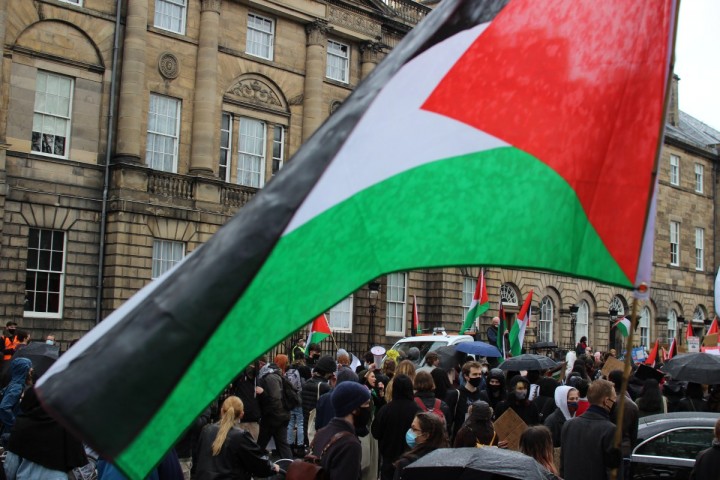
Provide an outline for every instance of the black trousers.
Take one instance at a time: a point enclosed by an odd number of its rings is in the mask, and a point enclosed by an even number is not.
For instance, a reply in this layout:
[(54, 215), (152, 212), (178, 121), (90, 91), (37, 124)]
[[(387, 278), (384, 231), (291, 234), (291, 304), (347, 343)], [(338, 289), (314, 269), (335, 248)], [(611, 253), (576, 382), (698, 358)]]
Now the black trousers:
[(261, 418), (258, 440), (258, 444), (261, 448), (266, 449), (270, 439), (273, 438), (280, 458), (287, 459), (293, 459), (293, 455), (287, 441), (287, 432), (288, 422), (287, 421), (279, 425), (274, 425), (268, 422), (263, 422)]

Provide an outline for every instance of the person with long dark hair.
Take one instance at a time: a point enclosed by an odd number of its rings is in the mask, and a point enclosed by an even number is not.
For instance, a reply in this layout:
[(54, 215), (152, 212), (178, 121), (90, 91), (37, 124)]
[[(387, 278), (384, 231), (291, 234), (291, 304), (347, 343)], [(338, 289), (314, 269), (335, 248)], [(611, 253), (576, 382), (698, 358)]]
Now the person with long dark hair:
[(648, 415), (667, 413), (667, 402), (665, 398), (661, 393), (658, 381), (654, 379), (648, 379), (645, 381), (640, 395), (636, 401), (639, 411), (639, 417), (650, 416)]
[(252, 475), (263, 477), (271, 476), (279, 471), (279, 467), (270, 462), (268, 458), (249, 433), (235, 425), (243, 418), (244, 408), (242, 401), (237, 396), (228, 396), (221, 406), (221, 420), (217, 423), (206, 425), (202, 430), (198, 444), (197, 463), (195, 479), (200, 480), (213, 480), (219, 478), (225, 478), (250, 479)]
[(493, 411), (487, 402), (479, 400), (472, 403), (469, 410), (469, 416), (463, 425), (456, 434), (453, 447), (457, 448), (466, 447), (494, 446), (498, 445), (499, 441), (492, 422)]
[(554, 464), (553, 445), (550, 430), (541, 424), (536, 426), (532, 426), (525, 430), (521, 435), (519, 442), (520, 451), (524, 454), (533, 458), (546, 469), (553, 474), (558, 475), (557, 469)]
[(403, 477), (403, 471), (406, 466), (410, 464), (429, 453), (440, 448), (448, 448), (449, 444), (445, 425), (437, 415), (427, 412), (421, 412), (416, 415), (412, 423), (410, 428), (406, 433), (406, 443), (412, 449), (400, 457), (394, 464), (396, 469), (395, 473), (394, 480), (401, 480)]

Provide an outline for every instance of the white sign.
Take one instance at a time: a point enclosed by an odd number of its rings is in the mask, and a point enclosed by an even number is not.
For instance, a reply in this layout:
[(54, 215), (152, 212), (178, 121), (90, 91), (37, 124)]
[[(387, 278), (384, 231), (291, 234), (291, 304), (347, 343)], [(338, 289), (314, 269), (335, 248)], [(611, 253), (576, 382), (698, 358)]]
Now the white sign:
[(693, 353), (701, 352), (700, 351), (700, 341), (699, 337), (687, 337), (688, 352)]

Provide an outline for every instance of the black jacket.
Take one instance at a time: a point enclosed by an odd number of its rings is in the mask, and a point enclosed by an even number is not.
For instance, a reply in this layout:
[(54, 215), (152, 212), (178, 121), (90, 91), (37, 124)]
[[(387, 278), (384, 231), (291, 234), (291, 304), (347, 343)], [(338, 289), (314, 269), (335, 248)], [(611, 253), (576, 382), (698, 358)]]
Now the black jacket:
[(696, 458), (695, 465), (690, 475), (690, 480), (714, 480), (718, 478), (718, 471), (720, 468), (720, 443), (716, 439), (711, 448), (701, 451)]
[(566, 422), (566, 418), (560, 408), (556, 408), (556, 410), (546, 418), (544, 422), (544, 426), (550, 430), (552, 438), (554, 448), (561, 447), (561, 437), (562, 429)]
[[(461, 428), (465, 421), (469, 406), (475, 401), (483, 399), (483, 391), (477, 388), (475, 392), (471, 392), (465, 388), (465, 385), (458, 388), (460, 393), (455, 410), (452, 428), (448, 428), (452, 436)], [(448, 417), (448, 423), (450, 423), (450, 419)]]
[(451, 418), (452, 413), (448, 405), (445, 401), (438, 399), (434, 396), (434, 392), (430, 391), (426, 392), (417, 392), (415, 396), (417, 398), (422, 402), (426, 409), (427, 410), (423, 410), (422, 407), (418, 407), (424, 411), (428, 411), (433, 409), (436, 400), (440, 400), (440, 409), (445, 419), (446, 427), (449, 431), (452, 427), (453, 421), (452, 416)]
[(316, 433), (313, 451), (315, 455), (320, 456), (326, 446), (337, 433), (342, 432), (351, 433), (342, 437), (329, 447), (321, 459), (321, 465), (327, 473), (330, 480), (359, 480), (361, 473), (361, 465), (362, 449), (360, 441), (355, 434), (355, 428), (343, 419), (336, 417), (325, 427)]
[(561, 452), (561, 466), (560, 476), (568, 480), (582, 479), (587, 480), (606, 480), (610, 478), (609, 471), (613, 468), (617, 468), (622, 462), (622, 452), (613, 446), (615, 426), (610, 420), (608, 415), (602, 408), (592, 405), (589, 409), (580, 416), (566, 422), (562, 429), (561, 438), (562, 445)]
[(398, 459), (403, 453), (409, 449), (405, 441), (405, 436), (412, 423), (415, 415), (421, 411), (420, 407), (412, 400), (404, 398), (397, 398), (381, 408), (377, 413), (372, 423), (371, 430), (373, 437), (377, 439), (380, 452), (384, 462), (392, 463)]
[(219, 424), (211, 424), (205, 426), (200, 434), (196, 469), (195, 480), (211, 480), (221, 478), (244, 480), (249, 480), (252, 474), (261, 477), (268, 477), (274, 474), (273, 465), (248, 432), (236, 427), (231, 428), (217, 457), (212, 455), (212, 445), (219, 430)]
[(331, 388), (326, 378), (314, 375), (307, 381), (306, 381), (303, 387), (301, 395), (302, 399), (302, 405), (304, 416), (307, 417), (310, 411), (316, 408), (317, 403), (319, 396), (321, 396), (325, 393), (330, 391)]
[(268, 374), (261, 374), (260, 385), (264, 390), (262, 394), (258, 396), (259, 403), (262, 414), (261, 418), (261, 422), (271, 426), (278, 426), (289, 423), (290, 415), (289, 411), (284, 408), (282, 403), (283, 387), (282, 375), (278, 366), (273, 366)]

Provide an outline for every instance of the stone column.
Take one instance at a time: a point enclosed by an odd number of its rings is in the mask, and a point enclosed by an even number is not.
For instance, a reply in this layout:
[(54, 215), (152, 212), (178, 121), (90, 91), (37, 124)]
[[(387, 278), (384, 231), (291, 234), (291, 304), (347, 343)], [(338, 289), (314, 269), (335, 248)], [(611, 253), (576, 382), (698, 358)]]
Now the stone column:
[(360, 45), (361, 57), (361, 78), (366, 78), (382, 59), (384, 55), (383, 49), (384, 45), (377, 42), (371, 42), (367, 41)]
[(197, 59), (193, 111), (192, 140), (190, 164), (190, 173), (211, 176), (215, 175), (217, 154), (214, 141), (218, 119), (217, 110), (217, 76), (219, 27), (221, 0), (202, 0), (199, 37), (199, 46), (197, 52)]
[(322, 20), (317, 20), (314, 22), (306, 25), (307, 39), (303, 110), (303, 127), (302, 131), (303, 141), (307, 140), (320, 125), (326, 116), (323, 112), (322, 90), (325, 74), (325, 55), (328, 29), (327, 22)]
[(123, 44), (123, 55), (120, 90), (117, 136), (116, 159), (130, 162), (139, 163), (141, 156), (141, 132), (143, 105), (145, 101), (145, 75), (146, 63), (145, 58), (148, 12), (148, 0), (128, 0), (126, 21), (125, 38)]

